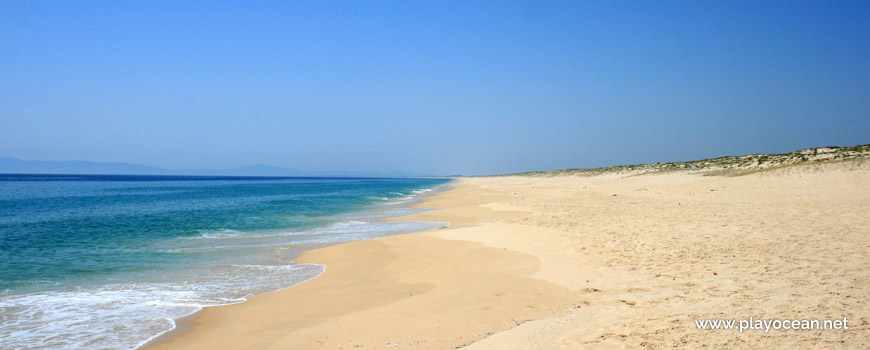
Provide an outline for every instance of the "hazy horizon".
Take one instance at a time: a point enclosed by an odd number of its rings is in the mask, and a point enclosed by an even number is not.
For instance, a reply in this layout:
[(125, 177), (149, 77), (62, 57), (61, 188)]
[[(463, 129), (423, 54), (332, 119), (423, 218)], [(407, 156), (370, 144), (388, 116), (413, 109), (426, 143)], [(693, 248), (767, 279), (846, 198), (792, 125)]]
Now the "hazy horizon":
[[(330, 177), (440, 177), (509, 174), (507, 173), (473, 174), (461, 174), (415, 173), (395, 170), (382, 172), (370, 171), (357, 171), (349, 170), (339, 171), (327, 169), (302, 169), (278, 167), (266, 164), (249, 164), (233, 168), (200, 169), (190, 168), (163, 168), (142, 164), (123, 162), (95, 162), (84, 160), (50, 161), (26, 160), (15, 157), (0, 157), (0, 174), (71, 174), (94, 175), (170, 175), (193, 176), (261, 176), (318, 177), (322, 176)], [(25, 163), (44, 163), (39, 165), (39, 170), (9, 172), (8, 160)], [(644, 164), (662, 163), (705, 160), (703, 159), (686, 159), (673, 161), (652, 161)], [(833, 147), (848, 148), (862, 145), (828, 145), (809, 148), (828, 148)], [(540, 169), (530, 169), (525, 171), (542, 171), (578, 169), (574, 168)], [(636, 164), (607, 164), (600, 167), (641, 165), (641, 162)], [(712, 157), (745, 156), (751, 154), (729, 154)], [(114, 172), (105, 169), (121, 169)], [(37, 169), (31, 164), (29, 169)], [(101, 169), (95, 172), (91, 169)], [(791, 151), (800, 151), (804, 149)]]
[(124, 3), (95, 1), (74, 3), (5, 2), (1, 4), (0, 50), (0, 157), (45, 161), (125, 162), (167, 169), (228, 169), (257, 164), (304, 170), (471, 175), (691, 160), (755, 153), (779, 153), (820, 146), (851, 146), (870, 143), (870, 4), (863, 2), (731, 2), (725, 3), (497, 2), (413, 4), (399, 2), (355, 3)]
[(411, 173), (399, 171), (374, 172), (356, 171), (338, 171), (327, 169), (301, 169), (278, 167), (265, 164), (250, 164), (232, 168), (218, 168), (214, 169), (198, 168), (162, 168), (144, 164), (124, 162), (95, 162), (84, 160), (50, 161), (20, 159), (16, 157), (0, 157), (0, 175), (7, 174), (33, 174), (92, 175), (158, 175), (181, 176), (268, 176), (291, 177), (421, 177), (440, 176), (436, 174), (429, 174)]

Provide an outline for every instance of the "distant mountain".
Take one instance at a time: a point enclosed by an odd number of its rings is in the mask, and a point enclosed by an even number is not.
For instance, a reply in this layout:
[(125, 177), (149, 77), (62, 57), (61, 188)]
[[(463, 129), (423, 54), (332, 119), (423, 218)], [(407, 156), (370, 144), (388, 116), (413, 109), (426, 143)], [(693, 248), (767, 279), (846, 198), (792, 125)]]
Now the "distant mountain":
[(382, 173), (370, 172), (336, 171), (308, 171), (264, 165), (250, 165), (232, 169), (193, 169), (181, 170), (165, 169), (136, 164), (124, 163), (80, 161), (37, 161), (23, 160), (11, 157), (2, 157), (0, 161), (0, 173), (23, 174), (90, 174), (135, 175), (192, 175), (215, 176), (277, 176), (300, 177), (405, 177), (420, 176), (411, 173), (399, 172)]

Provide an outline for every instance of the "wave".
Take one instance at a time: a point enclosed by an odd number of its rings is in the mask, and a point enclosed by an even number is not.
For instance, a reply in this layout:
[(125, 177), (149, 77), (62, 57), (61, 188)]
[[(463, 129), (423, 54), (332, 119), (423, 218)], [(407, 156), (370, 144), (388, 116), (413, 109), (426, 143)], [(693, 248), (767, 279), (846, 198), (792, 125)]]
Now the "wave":
[[(83, 348), (98, 349), (137, 348), (160, 334), (174, 329), (176, 319), (190, 315), (205, 307), (243, 302), (250, 296), (289, 287), (315, 277), (325, 269), (322, 265), (303, 265), (229, 264), (193, 273), (187, 272), (171, 278), (171, 282), (105, 285), (97, 288), (44, 292), (21, 295), (7, 295), (0, 297), (0, 313), (5, 321), (0, 331), (0, 343), (13, 348), (54, 349), (74, 349)], [(448, 223), (428, 222), (371, 222), (351, 220), (312, 230), (269, 234), (226, 233), (215, 236), (203, 236), (199, 239), (210, 244), (162, 250), (168, 253), (187, 253), (201, 251), (233, 251), (242, 248), (278, 249), (288, 245), (315, 245), (332, 244), (374, 237), (420, 231), (446, 226)], [(280, 243), (262, 241), (262, 238), (287, 238)], [(232, 240), (234, 244), (226, 244), (226, 240)], [(217, 246), (210, 241), (222, 242)]]
[(175, 319), (187, 316), (209, 306), (225, 305), (243, 302), (252, 295), (290, 287), (320, 275), (325, 269), (324, 265), (306, 264), (286, 265), (225, 265), (212, 268), (204, 274), (197, 274), (198, 278), (191, 280), (189, 275), (175, 275), (172, 280), (159, 282), (114, 284), (97, 287), (33, 293), (21, 295), (8, 295), (0, 297), (0, 311), (4, 322), (0, 332), (0, 343), (9, 348), (54, 349), (101, 349), (136, 348), (156, 337), (175, 328)]

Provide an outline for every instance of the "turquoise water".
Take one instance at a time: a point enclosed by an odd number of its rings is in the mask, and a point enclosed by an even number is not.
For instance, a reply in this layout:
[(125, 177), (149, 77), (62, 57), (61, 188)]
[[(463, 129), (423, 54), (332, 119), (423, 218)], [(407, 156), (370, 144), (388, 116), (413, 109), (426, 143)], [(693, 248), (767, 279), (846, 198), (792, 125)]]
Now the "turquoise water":
[(382, 217), (411, 213), (407, 206), (421, 195), (449, 181), (436, 179), (239, 178), (123, 176), (0, 175), (0, 338), (0, 345), (13, 348), (136, 348), (153, 337), (174, 328), (174, 320), (208, 306), (243, 302), (246, 297), (292, 286), (321, 274), (324, 266), (309, 264), (296, 264), (291, 261), (300, 249), (385, 235), (412, 232), (446, 225), (442, 223), (404, 222), (380, 223)]

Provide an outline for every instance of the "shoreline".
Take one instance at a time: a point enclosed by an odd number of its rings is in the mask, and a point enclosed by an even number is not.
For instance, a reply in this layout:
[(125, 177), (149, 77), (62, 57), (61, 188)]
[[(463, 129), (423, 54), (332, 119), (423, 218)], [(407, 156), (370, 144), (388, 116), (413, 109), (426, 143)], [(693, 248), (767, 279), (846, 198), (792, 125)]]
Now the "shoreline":
[[(15, 348), (138, 348), (177, 326), (175, 322), (206, 307), (244, 302), (248, 297), (286, 288), (321, 274), (324, 266), (292, 264), (300, 250), (384, 235), (409, 233), (445, 226), (446, 223), (412, 222), (381, 222), (383, 218), (414, 213), (409, 206), (450, 181), (446, 179), (374, 179), (370, 180), (306, 179), (279, 181), (196, 181), (180, 182), (144, 176), (132, 181), (114, 181), (96, 177), (82, 177), (73, 182), (54, 178), (37, 182), (27, 176), (8, 178), (5, 184), (12, 190), (8, 200), (12, 205), (3, 226), (25, 239), (10, 240), (10, 262), (4, 271), (6, 291), (0, 300), (4, 321), (0, 331), (0, 343)], [(26, 254), (32, 250), (46, 254)]]
[[(136, 349), (148, 349), (183, 334), (191, 329), (203, 311), (210, 308), (236, 305), (244, 303), (255, 297), (282, 291), (303, 284), (319, 277), (325, 272), (325, 265), (314, 263), (304, 263), (297, 261), (301, 255), (308, 251), (327, 248), (356, 241), (300, 246), (283, 247), (278, 250), (295, 250), (291, 261), (299, 265), (315, 265), (324, 266), (324, 271), (310, 278), (286, 287), (260, 294), (253, 295), (238, 303), (218, 305), (203, 307), (199, 310), (186, 316), (172, 320), (173, 328), (152, 337), (136, 347)], [(424, 202), (428, 198), (450, 190), (451, 184), (457, 180), (452, 178), (444, 178), (452, 180), (447, 183), (438, 185), (427, 190), (413, 195), (403, 202), (411, 201), (411, 204), (403, 204), (401, 208), (412, 210), (418, 210), (415, 206)], [(394, 220), (392, 219), (417, 214), (413, 213), (408, 215), (382, 217), (376, 221), (380, 222), (401, 221), (421, 221), (419, 220)], [(384, 210), (371, 207), (363, 210), (355, 214), (366, 213), (370, 214)], [(389, 206), (394, 206), (398, 203), (383, 203)], [(415, 231), (402, 234), (411, 234), (424, 231)], [(378, 238), (372, 237), (363, 240)], [(390, 235), (380, 237), (390, 237)], [(381, 204), (373, 204), (376, 206)]]
[[(186, 331), (163, 342), (146, 345), (145, 349), (194, 348), (363, 348), (571, 349), (579, 347), (667, 347), (685, 345), (706, 346), (829, 347), (840, 343), (857, 349), (870, 343), (870, 311), (860, 305), (870, 294), (870, 254), (863, 248), (870, 244), (870, 165), (862, 160), (776, 169), (737, 177), (676, 173), (584, 176), (464, 178), (450, 184), (454, 189), (430, 197), (415, 207), (440, 209), (386, 220), (450, 221), (448, 228), (362, 240), (304, 252), (295, 262), (326, 264), (323, 275), (291, 288), (250, 298), (246, 303), (204, 309)], [(698, 330), (692, 320), (751, 317), (758, 319), (849, 319), (850, 331), (742, 332)]]
[[(496, 193), (468, 196), (469, 187), (460, 180), (447, 185), (452, 189), (428, 197), (411, 207), (415, 209), (435, 209), (405, 216), (386, 218), (385, 221), (446, 221), (451, 223), (445, 228), (344, 243), (303, 252), (293, 262), (323, 264), (327, 269), (320, 276), (292, 287), (251, 297), (244, 303), (206, 308), (179, 323), (176, 329), (166, 333), (145, 345), (142, 349), (209, 347), (226, 348), (263, 348), (263, 335), (244, 326), (250, 321), (259, 320), (282, 327), (280, 333), (305, 330), (313, 326), (327, 324), (330, 319), (374, 308), (387, 306), (432, 292), (432, 284), (413, 280), (413, 276), (434, 264), (404, 250), (412, 249), (444, 264), (458, 260), (471, 251), (476, 258), (483, 256), (507, 266), (480, 266), (461, 280), (465, 286), (481, 286), (474, 282), (483, 277), (490, 281), (485, 287), (489, 312), (502, 316), (477, 320), (478, 336), (470, 338), (465, 336), (426, 342), (426, 346), (453, 347), (464, 345), (493, 333), (513, 327), (532, 316), (539, 317), (566, 306), (564, 288), (547, 282), (528, 277), (537, 269), (538, 261), (533, 257), (499, 248), (488, 247), (476, 242), (452, 240), (433, 236), (439, 232), (472, 227), (477, 224), (511, 217), (519, 211), (495, 210), (478, 206), (493, 202), (493, 197), (510, 198)], [(304, 334), (296, 339), (271, 338), (276, 347), (308, 347), (321, 345)], [(435, 275), (444, 283), (451, 283), (450, 270), (462, 271), (457, 265), (440, 268)], [(334, 307), (323, 305), (325, 309), (305, 307), (318, 300), (341, 301)], [(274, 313), (275, 309), (296, 311), (294, 315), (273, 321), (282, 312)], [(452, 329), (453, 333), (466, 333), (468, 324)], [(523, 311), (521, 317), (510, 317), (514, 312), (510, 304)], [(443, 207), (443, 202), (466, 202), (459, 206)], [(528, 295), (547, 293), (534, 298), (538, 301), (529, 305)], [(452, 293), (451, 298), (440, 297), (441, 301), (459, 296)], [(368, 347), (377, 347), (376, 342), (369, 342)], [(454, 306), (466, 303), (460, 299)], [(456, 188), (465, 186), (465, 192)], [(426, 329), (421, 323), (417, 329)], [(228, 332), (234, 333), (229, 337), (224, 337)]]

